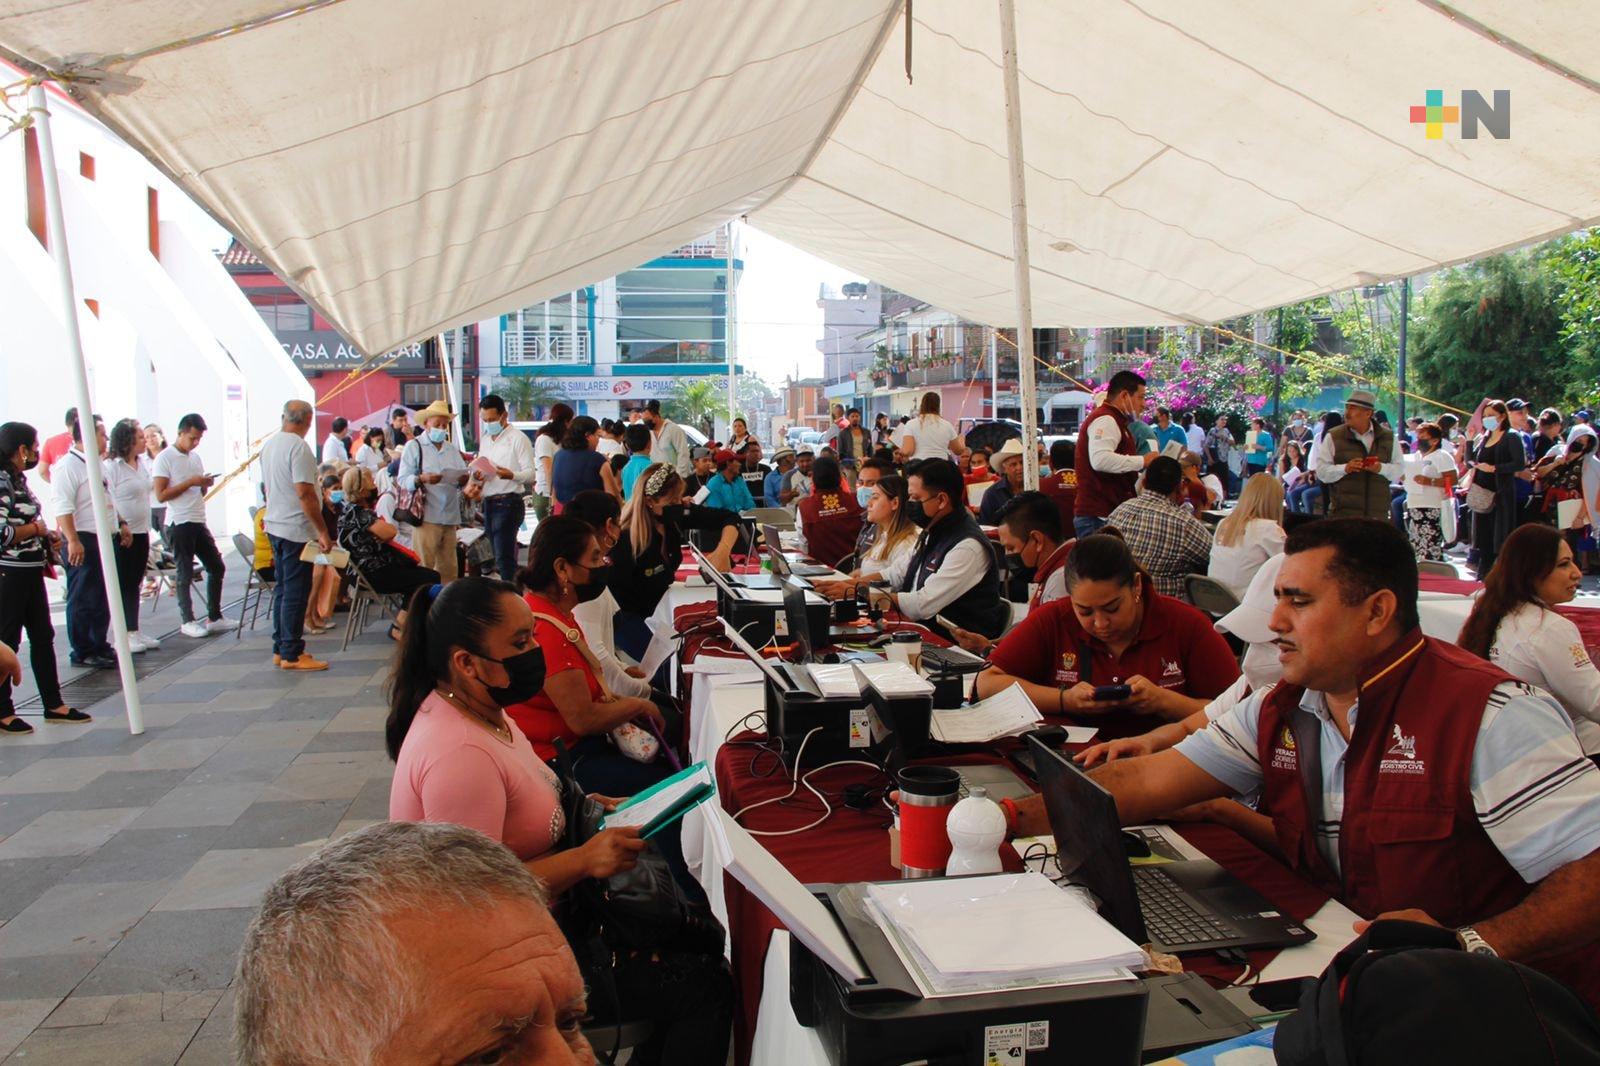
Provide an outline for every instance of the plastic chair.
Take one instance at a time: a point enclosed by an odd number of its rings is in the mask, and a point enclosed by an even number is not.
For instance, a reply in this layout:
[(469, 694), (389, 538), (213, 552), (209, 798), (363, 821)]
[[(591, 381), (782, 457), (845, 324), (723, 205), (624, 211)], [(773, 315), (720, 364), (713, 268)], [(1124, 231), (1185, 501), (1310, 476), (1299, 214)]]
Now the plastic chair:
[(1460, 574), (1454, 565), (1448, 562), (1425, 560), (1420, 560), (1417, 565), (1419, 574), (1445, 577), (1453, 579), (1460, 579)]
[[(241, 602), (241, 611), (239, 623), (235, 630), (235, 640), (240, 640), (245, 626), (245, 611), (250, 610), (250, 629), (253, 630), (257, 621), (263, 596), (272, 593), (275, 587), (275, 583), (264, 578), (257, 572), (254, 562), (255, 553), (253, 540), (244, 534), (236, 533), (233, 537), (234, 544), (246, 566), (247, 582)], [(251, 606), (251, 592), (255, 593), (253, 610)]]
[(1189, 574), (1184, 578), (1186, 594), (1190, 603), (1202, 611), (1214, 617), (1220, 618), (1239, 606), (1240, 600), (1229, 588), (1218, 581), (1204, 574)]

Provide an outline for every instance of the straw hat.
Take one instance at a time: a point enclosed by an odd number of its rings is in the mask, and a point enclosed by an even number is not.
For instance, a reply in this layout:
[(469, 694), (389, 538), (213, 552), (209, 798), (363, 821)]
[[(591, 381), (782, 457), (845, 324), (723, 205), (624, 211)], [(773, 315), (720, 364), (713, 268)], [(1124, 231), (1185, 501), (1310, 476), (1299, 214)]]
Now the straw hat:
[(420, 411), (416, 413), (416, 421), (421, 423), (432, 417), (443, 417), (449, 419), (454, 417), (453, 413), (446, 402), (442, 400), (436, 400)]

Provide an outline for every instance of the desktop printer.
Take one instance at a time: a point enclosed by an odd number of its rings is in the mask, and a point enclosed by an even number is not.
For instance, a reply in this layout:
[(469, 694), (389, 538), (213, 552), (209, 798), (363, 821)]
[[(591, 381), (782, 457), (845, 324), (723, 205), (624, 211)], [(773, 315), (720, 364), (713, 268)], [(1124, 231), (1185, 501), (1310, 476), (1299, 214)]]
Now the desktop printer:
[(797, 1021), (818, 1031), (833, 1066), (879, 1066), (926, 1061), (934, 1066), (989, 1066), (990, 1062), (1034, 1066), (1092, 1063), (1102, 1066), (1133, 1066), (1141, 1061), (1148, 991), (1145, 982), (1127, 978), (1028, 989), (924, 999), (883, 932), (868, 918), (856, 916), (846, 894), (862, 885), (807, 885), (842, 927), (869, 977), (851, 984), (797, 938), (791, 943), (790, 1000)]

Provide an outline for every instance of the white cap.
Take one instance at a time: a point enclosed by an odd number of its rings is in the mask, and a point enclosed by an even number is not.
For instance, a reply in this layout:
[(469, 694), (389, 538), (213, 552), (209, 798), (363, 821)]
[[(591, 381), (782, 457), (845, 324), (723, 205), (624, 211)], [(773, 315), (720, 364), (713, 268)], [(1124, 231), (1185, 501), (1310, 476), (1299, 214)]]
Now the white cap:
[(1274, 587), (1285, 558), (1282, 552), (1266, 560), (1253, 578), (1239, 606), (1214, 623), (1214, 628), (1222, 632), (1231, 633), (1247, 643), (1261, 644), (1270, 642), (1277, 638), (1268, 625), (1276, 602)]

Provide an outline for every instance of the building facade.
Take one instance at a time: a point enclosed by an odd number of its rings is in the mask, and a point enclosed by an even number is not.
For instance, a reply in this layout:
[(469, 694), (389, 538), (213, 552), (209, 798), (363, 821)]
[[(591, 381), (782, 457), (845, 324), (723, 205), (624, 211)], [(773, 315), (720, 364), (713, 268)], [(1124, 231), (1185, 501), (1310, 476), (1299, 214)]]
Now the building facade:
[(489, 387), (517, 393), (517, 378), (534, 378), (537, 388), (528, 392), (542, 401), (559, 399), (594, 417), (617, 417), (653, 398), (667, 398), (680, 378), (694, 377), (728, 378), (733, 305), (729, 302), (730, 269), (735, 298), (743, 265), (736, 248), (730, 248), (730, 226), (725, 227), (617, 276), (536, 305), (517, 309), (476, 324), (479, 374)]

